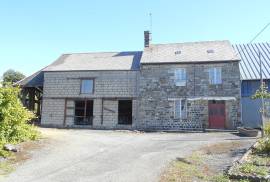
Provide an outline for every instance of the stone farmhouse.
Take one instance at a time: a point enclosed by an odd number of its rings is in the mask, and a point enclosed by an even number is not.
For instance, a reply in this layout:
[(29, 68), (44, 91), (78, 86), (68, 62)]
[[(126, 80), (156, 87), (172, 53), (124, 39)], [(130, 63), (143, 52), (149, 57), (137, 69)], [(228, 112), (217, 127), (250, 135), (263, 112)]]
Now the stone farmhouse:
[(108, 52), (64, 54), (51, 64), (43, 69), (17, 83), (23, 88), (23, 103), (41, 117), (40, 125), (54, 127), (81, 127), (101, 129), (127, 129), (150, 130), (201, 130), (205, 128), (226, 129), (233, 129), (241, 124), (240, 95), (241, 87), (239, 65), (240, 60), (229, 41), (213, 41), (188, 43), (150, 44), (150, 32), (144, 31), (144, 51), (122, 52)]

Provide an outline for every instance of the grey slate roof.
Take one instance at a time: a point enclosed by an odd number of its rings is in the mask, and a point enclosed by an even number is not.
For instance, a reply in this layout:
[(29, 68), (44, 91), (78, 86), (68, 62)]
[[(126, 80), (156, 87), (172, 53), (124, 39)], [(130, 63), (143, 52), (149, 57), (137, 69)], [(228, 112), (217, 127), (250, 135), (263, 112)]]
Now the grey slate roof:
[[(241, 57), (240, 66), (241, 80), (253, 80), (260, 79), (259, 70), (259, 61), (257, 53), (259, 49), (261, 53), (263, 76), (264, 79), (270, 79), (270, 43), (242, 44), (237, 44), (232, 46), (228, 41), (210, 41), (208, 42), (180, 43), (172, 44), (155, 44), (145, 49), (143, 55), (141, 51), (127, 52), (113, 52), (91, 53), (85, 53), (65, 54), (61, 56), (54, 62), (48, 66), (28, 77), (16, 83), (16, 84), (28, 87), (43, 86), (44, 71), (68, 71), (91, 70), (139, 70), (140, 66), (140, 62), (143, 64), (155, 63), (196, 62), (226, 61), (233, 60), (239, 60)], [(213, 49), (214, 53), (208, 53), (208, 51)]]
[(23, 79), (13, 85), (19, 85), (25, 87), (36, 87), (43, 86), (44, 76), (44, 71), (71, 71), (94, 70), (140, 70), (140, 60), (142, 55), (142, 51), (134, 51), (132, 52), (108, 52), (88, 53), (84, 53), (64, 54), (51, 64), (50, 65), (35, 73), (30, 76)]
[(133, 52), (110, 52), (88, 53), (81, 53), (69, 54), (65, 54), (61, 56), (53, 63), (44, 69), (43, 71), (69, 71), (92, 70), (139, 70), (140, 66), (140, 61), (142, 53), (141, 51), (135, 51)]
[(41, 69), (40, 71), (36, 72), (33, 74), (15, 83), (14, 85), (20, 85), (26, 87), (42, 87), (43, 85), (44, 77), (44, 73)]
[(236, 61), (241, 60), (236, 54), (231, 45), (229, 41), (206, 41), (204, 42), (197, 42), (183, 43), (161, 44), (154, 44), (144, 49), (141, 61), (142, 64), (161, 63), (183, 63), (202, 62), (206, 62), (229, 61)]
[(262, 73), (263, 79), (270, 79), (270, 44), (268, 43), (254, 43), (250, 44), (237, 44), (233, 45), (233, 47), (239, 54), (241, 58), (240, 67), (240, 71), (241, 79), (244, 80), (256, 80), (260, 79), (260, 63), (258, 54), (260, 51), (261, 55), (262, 67)]

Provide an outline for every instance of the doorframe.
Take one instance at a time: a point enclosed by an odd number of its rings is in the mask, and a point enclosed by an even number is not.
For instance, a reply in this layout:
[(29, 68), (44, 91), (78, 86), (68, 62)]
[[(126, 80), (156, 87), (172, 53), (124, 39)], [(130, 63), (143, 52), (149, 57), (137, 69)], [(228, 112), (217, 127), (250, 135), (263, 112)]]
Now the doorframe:
[(211, 129), (210, 121), (209, 106), (211, 101), (219, 102), (222, 101), (221, 105), (222, 103), (224, 106), (224, 129), (226, 129), (226, 118), (227, 120), (226, 114), (227, 116), (226, 109), (226, 101), (224, 100), (208, 100), (208, 128)]

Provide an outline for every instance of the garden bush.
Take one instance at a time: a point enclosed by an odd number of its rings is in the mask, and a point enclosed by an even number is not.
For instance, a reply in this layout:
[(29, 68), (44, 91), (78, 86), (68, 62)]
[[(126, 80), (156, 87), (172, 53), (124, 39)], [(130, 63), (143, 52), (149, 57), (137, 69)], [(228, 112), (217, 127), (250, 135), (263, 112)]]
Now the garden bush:
[(29, 121), (34, 118), (35, 118), (35, 115), (24, 107), (23, 106), (19, 98), (20, 90), (19, 88), (10, 86), (6, 86), (8, 87), (0, 87), (0, 144), (11, 143), (16, 143), (28, 140), (32, 140), (36, 139), (39, 135), (38, 131), (36, 130), (35, 126), (29, 124)]
[(263, 153), (269, 155), (270, 155), (270, 123), (267, 123), (264, 127), (264, 132), (265, 136), (258, 141), (258, 146), (256, 148), (256, 152)]
[(270, 123), (268, 122), (267, 122), (264, 127), (264, 133), (266, 137), (270, 137)]
[(270, 139), (269, 137), (265, 137), (261, 139), (258, 141), (258, 146), (256, 147), (256, 151), (257, 153), (261, 153), (265, 154), (270, 155)]

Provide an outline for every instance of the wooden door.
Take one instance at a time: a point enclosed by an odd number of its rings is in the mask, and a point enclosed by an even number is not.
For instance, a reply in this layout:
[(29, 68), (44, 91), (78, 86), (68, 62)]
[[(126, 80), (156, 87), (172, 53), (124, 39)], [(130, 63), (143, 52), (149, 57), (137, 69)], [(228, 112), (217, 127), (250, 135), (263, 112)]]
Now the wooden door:
[(223, 101), (209, 101), (208, 105), (209, 119), (209, 128), (218, 129), (224, 129), (225, 127), (225, 102)]

